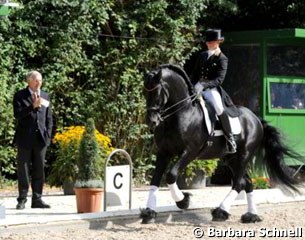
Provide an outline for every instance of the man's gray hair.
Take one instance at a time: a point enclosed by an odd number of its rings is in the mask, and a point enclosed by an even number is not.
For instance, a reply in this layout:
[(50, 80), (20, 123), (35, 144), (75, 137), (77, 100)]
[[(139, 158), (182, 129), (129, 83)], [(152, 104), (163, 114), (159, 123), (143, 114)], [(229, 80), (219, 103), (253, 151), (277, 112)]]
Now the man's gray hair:
[(26, 81), (29, 82), (33, 77), (34, 76), (40, 76), (42, 80), (42, 74), (39, 72), (35, 70), (33, 70), (29, 72), (26, 76)]

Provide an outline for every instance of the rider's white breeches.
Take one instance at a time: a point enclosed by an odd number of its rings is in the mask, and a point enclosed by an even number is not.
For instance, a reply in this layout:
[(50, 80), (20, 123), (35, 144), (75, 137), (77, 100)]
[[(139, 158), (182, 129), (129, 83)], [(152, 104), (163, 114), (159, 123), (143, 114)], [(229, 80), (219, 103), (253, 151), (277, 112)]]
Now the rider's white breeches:
[(221, 96), (217, 89), (218, 88), (212, 88), (204, 91), (202, 93), (205, 99), (210, 102), (213, 106), (218, 116), (222, 114), (224, 110), (224, 108), (222, 102)]

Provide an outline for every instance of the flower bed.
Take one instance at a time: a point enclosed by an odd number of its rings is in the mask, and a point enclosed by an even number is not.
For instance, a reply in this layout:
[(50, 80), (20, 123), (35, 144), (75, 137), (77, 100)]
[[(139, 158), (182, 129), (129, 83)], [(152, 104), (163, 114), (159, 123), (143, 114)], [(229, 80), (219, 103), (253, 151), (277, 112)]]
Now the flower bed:
[(250, 178), (252, 179), (253, 187), (255, 189), (267, 189), (271, 188), (271, 186), (269, 178), (268, 178), (261, 176), (258, 176)]

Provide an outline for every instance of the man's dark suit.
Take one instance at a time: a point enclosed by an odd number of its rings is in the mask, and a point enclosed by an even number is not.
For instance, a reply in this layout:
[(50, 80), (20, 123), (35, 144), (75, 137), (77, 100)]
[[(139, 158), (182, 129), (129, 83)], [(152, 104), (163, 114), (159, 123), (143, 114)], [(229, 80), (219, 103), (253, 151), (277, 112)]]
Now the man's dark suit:
[[(47, 107), (43, 105), (39, 108), (34, 109), (32, 97), (29, 88), (25, 88), (15, 93), (13, 101), (14, 113), (16, 121), (16, 130), (14, 139), (14, 143), (17, 145), (18, 151), (17, 157), (18, 165), (18, 186), (19, 194), (18, 201), (26, 200), (28, 192), (30, 180), (31, 175), (31, 184), (33, 194), (32, 196), (32, 200), (36, 200), (41, 199), (42, 192), (44, 181), (44, 164), (47, 147), (50, 143), (53, 123), (52, 118), (52, 111), (51, 104)], [(40, 97), (50, 102), (49, 96), (45, 91), (40, 91)]]

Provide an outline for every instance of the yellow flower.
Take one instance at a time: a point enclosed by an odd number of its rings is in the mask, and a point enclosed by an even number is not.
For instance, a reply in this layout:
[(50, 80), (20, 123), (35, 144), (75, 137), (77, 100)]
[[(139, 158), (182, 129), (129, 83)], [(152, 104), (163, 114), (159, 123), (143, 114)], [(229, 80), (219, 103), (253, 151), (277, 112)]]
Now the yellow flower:
[[(75, 181), (78, 173), (81, 169), (78, 169), (79, 153), (79, 147), (81, 140), (81, 138), (85, 130), (85, 126), (68, 126), (70, 127), (65, 127), (62, 131), (58, 131), (55, 135), (53, 141), (56, 145), (55, 152), (56, 150), (56, 160), (53, 165), (51, 173), (49, 177), (49, 182), (54, 186), (61, 186), (66, 180)], [(99, 162), (101, 176), (103, 176), (103, 167), (106, 159), (113, 150), (114, 149), (111, 144), (111, 141), (109, 137), (104, 135), (96, 130), (95, 132), (100, 148), (99, 154), (100, 154)]]
[[(81, 138), (84, 132), (85, 128), (84, 126), (68, 126), (70, 127), (65, 127), (63, 131), (61, 132), (57, 132), (54, 137), (53, 141), (54, 143), (59, 145), (59, 149), (64, 149), (68, 147), (72, 144), (73, 146), (74, 144), (76, 148), (78, 148)], [(110, 154), (110, 153), (114, 148), (112, 147), (110, 138), (104, 135), (97, 130), (95, 132), (97, 140), (101, 148), (105, 150), (106, 154)]]

